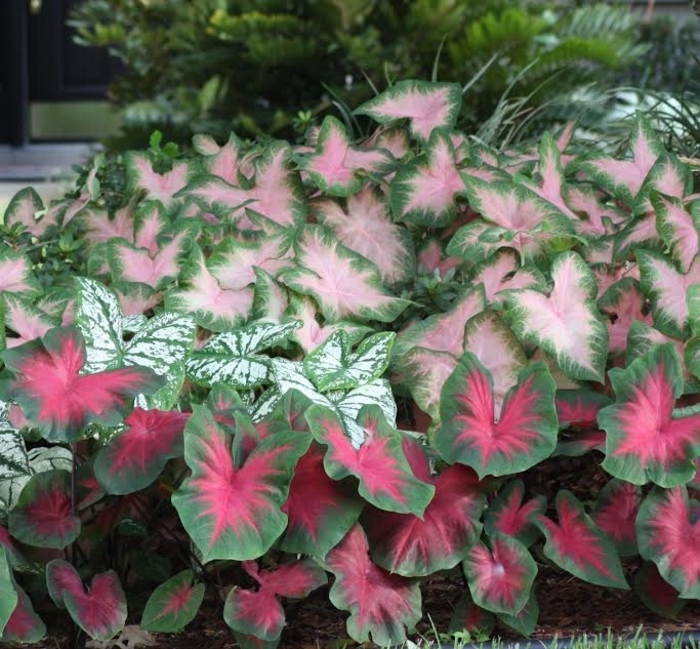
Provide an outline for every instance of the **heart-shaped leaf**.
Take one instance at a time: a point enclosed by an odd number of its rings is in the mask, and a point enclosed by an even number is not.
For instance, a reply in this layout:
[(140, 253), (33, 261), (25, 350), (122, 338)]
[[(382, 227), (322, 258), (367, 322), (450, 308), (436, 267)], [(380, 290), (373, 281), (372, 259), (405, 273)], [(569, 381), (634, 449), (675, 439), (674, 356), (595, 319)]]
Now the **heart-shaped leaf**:
[(192, 621), (196, 615), (204, 598), (205, 586), (201, 583), (194, 583), (194, 574), (192, 570), (185, 570), (170, 578), (155, 589), (149, 598), (143, 611), (140, 626), (148, 631), (164, 633), (176, 633), (180, 631)]

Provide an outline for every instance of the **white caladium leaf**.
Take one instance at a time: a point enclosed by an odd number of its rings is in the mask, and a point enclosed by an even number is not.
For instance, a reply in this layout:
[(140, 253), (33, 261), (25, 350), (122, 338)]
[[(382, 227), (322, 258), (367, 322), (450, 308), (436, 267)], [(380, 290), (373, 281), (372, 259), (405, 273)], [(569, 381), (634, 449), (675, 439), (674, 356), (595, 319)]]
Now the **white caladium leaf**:
[(442, 227), (450, 224), (457, 214), (457, 197), (463, 194), (466, 186), (457, 166), (454, 147), (448, 132), (441, 130), (435, 130), (425, 147), (425, 154), (404, 166), (398, 171), (390, 186), (391, 209), (395, 219), (428, 227)]
[(296, 264), (282, 271), (281, 280), (295, 291), (313, 296), (326, 319), (333, 321), (349, 316), (362, 320), (374, 319), (383, 322), (392, 322), (409, 305), (408, 301), (391, 295), (384, 287), (379, 271), (373, 263), (342, 245), (332, 231), (320, 225), (310, 225), (302, 229), (295, 244)]
[(395, 333), (391, 332), (378, 333), (363, 340), (354, 354), (351, 350), (351, 343), (348, 335), (342, 329), (333, 334), (314, 350), (306, 356), (303, 362), (306, 373), (312, 380), (320, 392), (344, 390), (358, 387), (378, 379), (389, 365), (389, 359), (395, 338)]
[(369, 174), (383, 176), (392, 171), (395, 163), (393, 156), (386, 149), (364, 149), (353, 145), (342, 123), (334, 117), (326, 116), (321, 126), (317, 139), (316, 152), (308, 155), (297, 155), (300, 169), (306, 172), (316, 187), (327, 194), (346, 197), (360, 190), (366, 182)]
[(462, 90), (458, 83), (432, 83), (416, 80), (404, 80), (396, 83), (379, 95), (361, 105), (353, 113), (367, 115), (382, 124), (406, 117), (409, 121), (409, 127), (412, 135), (421, 140), (427, 141), (434, 129), (439, 127), (450, 128), (455, 125), (462, 103)]
[(84, 278), (77, 278), (78, 292), (75, 320), (85, 339), (87, 359), (84, 370), (92, 373), (120, 367), (136, 365), (149, 368), (166, 380), (165, 385), (153, 395), (146, 397), (146, 401), (150, 406), (165, 409), (172, 407), (184, 380), (184, 364), (193, 347), (196, 330), (195, 321), (188, 316), (170, 312), (162, 313), (144, 322), (140, 318), (137, 332), (128, 340), (124, 340), (125, 323), (128, 331), (133, 331), (133, 318), (124, 318), (116, 297), (112, 291), (95, 281)]
[(266, 322), (256, 322), (236, 330), (214, 336), (200, 349), (193, 352), (186, 365), (188, 375), (196, 382), (202, 385), (211, 386), (217, 383), (224, 383), (236, 389), (252, 390), (269, 381), (271, 374), (271, 359), (267, 356), (260, 354), (261, 350), (277, 346), (287, 341), (292, 331), (301, 325), (297, 322), (289, 322), (281, 324)]
[(655, 326), (658, 330), (671, 336), (683, 339), (690, 334), (688, 303), (686, 295), (691, 286), (700, 282), (700, 262), (696, 256), (686, 274), (680, 273), (668, 259), (656, 253), (640, 250), (635, 253), (640, 271), (640, 282), (642, 290), (651, 303), (651, 308)]
[[(305, 373), (303, 363), (275, 357), (272, 362), (276, 383), (277, 395), (273, 394), (268, 398), (280, 400), (289, 390), (296, 390), (315, 403), (334, 410), (339, 416), (355, 448), (359, 448), (365, 438), (365, 432), (355, 419), (363, 406), (373, 404), (379, 406), (390, 424), (396, 425), (397, 408), (389, 382), (383, 379), (378, 379), (347, 392), (333, 392), (323, 395)], [(271, 409), (270, 402), (266, 402), (266, 412)]]
[(525, 342), (537, 345), (554, 358), (558, 368), (573, 379), (603, 381), (608, 347), (608, 331), (603, 317), (596, 306), (597, 286), (594, 276), (585, 261), (576, 253), (566, 252), (557, 256), (552, 263), (551, 274), (554, 286), (549, 295), (530, 289), (507, 291), (507, 312), (509, 324), (517, 336)]

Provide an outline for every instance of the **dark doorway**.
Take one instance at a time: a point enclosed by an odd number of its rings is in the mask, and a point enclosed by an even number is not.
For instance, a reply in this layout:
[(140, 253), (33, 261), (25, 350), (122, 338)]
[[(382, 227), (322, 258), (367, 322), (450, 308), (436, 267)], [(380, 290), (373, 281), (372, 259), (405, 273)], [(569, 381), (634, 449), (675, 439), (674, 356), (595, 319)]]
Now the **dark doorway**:
[[(65, 24), (71, 9), (79, 0), (3, 0), (0, 4), (0, 103), (0, 143), (20, 146), (36, 139), (34, 124), (38, 115), (59, 115), (61, 105), (74, 106), (76, 102), (89, 108), (91, 102), (105, 101), (107, 85), (118, 71), (116, 63), (105, 50), (81, 47), (74, 44), (72, 30)], [(68, 135), (68, 139), (91, 139), (78, 134)]]

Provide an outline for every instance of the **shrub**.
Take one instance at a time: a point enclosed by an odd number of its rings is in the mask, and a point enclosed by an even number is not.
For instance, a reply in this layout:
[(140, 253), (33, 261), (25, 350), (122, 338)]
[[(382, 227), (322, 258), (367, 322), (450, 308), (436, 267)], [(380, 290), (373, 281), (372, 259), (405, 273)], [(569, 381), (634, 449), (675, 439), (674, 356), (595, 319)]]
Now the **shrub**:
[(317, 123), (330, 111), (370, 99), (373, 87), (381, 89), (398, 79), (431, 77), (466, 84), (472, 80), (461, 126), (471, 130), (491, 117), (503, 96), (531, 96), (530, 111), (588, 81), (604, 82), (607, 75), (639, 57), (643, 49), (635, 45), (636, 23), (624, 7), (592, 6), (570, 10), (534, 2), (508, 3), (498, 0), (470, 4), (451, 0), (397, 0), (382, 2), (254, 2), (215, 0), (133, 2), (129, 0), (83, 0), (72, 13), (81, 43), (109, 47), (124, 63), (124, 75), (112, 85), (111, 95), (124, 110), (124, 140), (141, 148), (154, 127), (162, 131), (168, 139), (187, 143), (193, 133), (206, 132), (223, 142), (232, 129), (244, 136), (265, 134), (290, 138)]
[[(399, 644), (421, 617), (420, 581), (439, 571), (463, 572), (467, 582), (452, 629), (500, 622), (528, 636), (537, 622), (535, 554), (574, 576), (602, 587), (633, 588), (652, 609), (669, 615), (700, 595), (696, 535), (698, 431), (698, 197), (690, 168), (667, 150), (641, 114), (632, 125), (628, 154), (620, 157), (568, 154), (572, 128), (543, 136), (536, 149), (501, 151), (481, 145), (454, 128), (461, 102), (460, 85), (404, 81), (356, 109), (381, 125), (368, 139), (354, 141), (340, 121), (328, 115), (311, 142), (296, 146), (273, 140), (246, 145), (233, 135), (223, 147), (201, 135), (184, 158), (154, 137), (151, 150), (98, 160), (83, 175), (75, 194), (44, 207), (33, 188), (22, 190), (8, 206), (0, 262), (4, 331), (0, 488), (4, 523), (0, 537), (0, 619), (4, 640), (37, 641), (46, 632), (29, 599), (45, 592), (89, 637), (108, 639), (125, 626), (128, 594), (148, 594), (140, 625), (159, 632), (180, 630), (196, 616), (206, 590), (222, 599), (224, 618), (241, 644), (276, 646), (286, 621), (280, 599), (303, 597), (332, 576), (329, 598), (348, 614), (347, 633), (360, 643)], [(528, 488), (528, 476), (551, 457), (588, 455), (601, 462), (608, 482), (583, 503), (564, 486), (552, 503)]]

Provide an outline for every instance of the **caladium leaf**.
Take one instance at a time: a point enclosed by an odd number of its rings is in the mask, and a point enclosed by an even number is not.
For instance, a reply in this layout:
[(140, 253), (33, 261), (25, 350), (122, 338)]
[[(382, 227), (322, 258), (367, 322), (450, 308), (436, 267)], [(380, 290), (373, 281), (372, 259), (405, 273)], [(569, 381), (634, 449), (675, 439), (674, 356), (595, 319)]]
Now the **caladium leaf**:
[(173, 405), (184, 380), (183, 365), (189, 356), (194, 343), (196, 328), (194, 320), (189, 316), (172, 313), (163, 313), (146, 320), (128, 341), (123, 340), (129, 320), (123, 316), (117, 298), (111, 290), (95, 281), (85, 278), (77, 278), (78, 296), (74, 320), (83, 334), (86, 343), (87, 361), (83, 371), (92, 373), (122, 367), (139, 366), (151, 369), (165, 381), (165, 385), (153, 395), (147, 398), (147, 403), (152, 407), (167, 409)]
[(108, 641), (123, 629), (127, 616), (126, 598), (116, 573), (111, 570), (94, 575), (87, 591), (76, 569), (67, 560), (55, 559), (47, 563), (46, 570), (47, 587), (50, 595), (56, 605), (67, 610), (74, 622), (92, 639)]
[(256, 558), (264, 554), (285, 529), (288, 518), (280, 509), (286, 499), (293, 467), (309, 446), (312, 437), (299, 433), (277, 433), (256, 444), (244, 459), (242, 447), (232, 447), (231, 436), (217, 424), (211, 412), (200, 406), (195, 406), (185, 429), (185, 461), (192, 471), (172, 497), (172, 501), (180, 516), (183, 525), (202, 554), (204, 563), (214, 559), (246, 560)]
[(415, 80), (403, 80), (395, 83), (383, 92), (354, 110), (354, 114), (367, 115), (379, 123), (383, 124), (407, 117), (411, 134), (418, 139), (426, 142), (435, 128), (450, 128), (455, 125), (462, 103), (462, 90), (458, 83), (440, 83)]
[(15, 608), (17, 607), (19, 599), (18, 593), (14, 582), (4, 546), (0, 546), (0, 629), (5, 629), (10, 618)]
[(4, 250), (0, 254), (0, 292), (5, 293), (21, 293), (28, 297), (36, 296), (41, 293), (41, 287), (37, 280), (32, 272), (32, 265), (29, 259), (21, 253)]
[(386, 149), (363, 149), (353, 145), (342, 123), (333, 116), (325, 116), (317, 138), (316, 150), (313, 154), (297, 156), (300, 169), (306, 172), (315, 185), (324, 193), (336, 196), (348, 196), (360, 190), (365, 183), (368, 175), (374, 174), (383, 176), (392, 170), (394, 163), (393, 157)]
[(371, 382), (380, 377), (389, 365), (389, 359), (395, 338), (394, 332), (382, 332), (370, 336), (361, 342), (354, 354), (351, 350), (351, 344), (348, 336), (342, 329), (330, 336), (304, 358), (304, 371), (314, 383), (319, 391), (324, 392), (335, 390), (348, 390)]
[(647, 607), (662, 617), (675, 618), (687, 602), (679, 597), (676, 589), (662, 578), (656, 565), (650, 561), (645, 561), (635, 576), (633, 586), (635, 592)]
[(403, 448), (414, 474), (426, 483), (434, 485), (435, 494), (420, 518), (413, 514), (400, 514), (369, 509), (362, 519), (372, 551), (372, 557), (375, 563), (392, 573), (408, 577), (424, 576), (455, 567), (466, 555), (481, 533), (480, 516), (486, 504), (478, 479), (471, 469), (458, 465), (446, 468), (437, 478), (432, 478), (425, 452), (417, 441), (403, 439)]
[(81, 527), (80, 519), (73, 512), (70, 494), (70, 473), (63, 470), (50, 470), (33, 475), (23, 488), (16, 505), (9, 513), (8, 526), (10, 534), (18, 540), (36, 547), (63, 549), (78, 537)]
[(685, 485), (669, 489), (654, 488), (641, 504), (637, 520), (637, 536), (640, 553), (642, 557), (655, 563), (663, 579), (677, 590), (682, 599), (698, 599), (700, 595), (700, 545), (698, 531), (700, 523), (692, 509), (696, 503), (689, 500)]
[(331, 479), (340, 480), (353, 474), (359, 481), (358, 491), (366, 501), (383, 510), (422, 516), (435, 491), (435, 487), (416, 478), (403, 452), (400, 434), (386, 420), (381, 410), (375, 405), (364, 406), (359, 412), (357, 422), (364, 436), (358, 447), (351, 440), (339, 417), (330, 409), (314, 405), (307, 410), (306, 418), (314, 438), (320, 443), (328, 447), (323, 465)]
[(296, 322), (277, 324), (266, 322), (256, 322), (240, 328), (214, 336), (201, 348), (193, 352), (186, 366), (188, 375), (200, 385), (209, 386), (219, 383), (225, 383), (236, 389), (253, 390), (271, 379), (271, 359), (259, 351), (281, 345), (289, 339), (291, 332), (300, 325)]
[(124, 421), (126, 428), (111, 438), (108, 445), (99, 450), (95, 457), (93, 467), (96, 478), (109, 494), (127, 494), (139, 491), (152, 483), (161, 473), (168, 459), (183, 456), (183, 431), (190, 414), (175, 411), (147, 410), (136, 407)]
[(635, 360), (625, 369), (614, 368), (608, 373), (616, 396), (616, 402), (600, 411), (598, 418), (599, 426), (606, 431), (606, 455), (603, 466), (611, 475), (640, 486), (650, 481), (664, 487), (673, 487), (683, 484), (692, 478), (695, 473), (694, 459), (700, 451), (700, 412), (674, 411), (674, 404), (683, 392), (683, 379), (680, 358), (671, 343), (656, 347), (642, 357)]
[(86, 351), (83, 337), (77, 327), (69, 326), (50, 330), (43, 338), (3, 352), (2, 358), (6, 365), (14, 374), (7, 395), (18, 403), (32, 425), (40, 429), (47, 440), (71, 442), (79, 439), (85, 425), (92, 420), (108, 426), (119, 424), (123, 412), (129, 408), (132, 398), (139, 393), (152, 394), (162, 386), (162, 381), (151, 369), (134, 366), (83, 375), (79, 374), (86, 361)]
[(328, 553), (324, 562), (327, 569), (336, 576), (329, 595), (331, 601), (338, 609), (351, 611), (347, 623), (348, 635), (358, 642), (365, 642), (370, 640), (380, 646), (396, 645), (406, 641), (406, 628), (411, 629), (421, 618), (421, 597), (417, 582), (397, 575), (393, 575), (377, 566), (370, 559), (367, 538), (361, 526), (357, 523), (339, 544)]
[(10, 336), (6, 333), (5, 343), (7, 348), (11, 348), (41, 337), (50, 329), (60, 324), (59, 320), (48, 315), (34, 304), (34, 301), (21, 294), (17, 294), (6, 292), (0, 299), (0, 316), (4, 316), (4, 329), (15, 332), (18, 336)]
[(483, 284), (487, 304), (502, 301), (500, 291), (509, 289), (528, 288), (539, 290), (544, 290), (546, 284), (544, 277), (536, 267), (523, 267), (516, 251), (510, 248), (502, 248), (473, 268), (470, 274), (470, 284), (474, 285)]
[(311, 559), (306, 559), (301, 561), (280, 565), (276, 569), (259, 571), (256, 563), (251, 561), (244, 562), (242, 568), (259, 584), (258, 591), (245, 590), (236, 586), (228, 593), (224, 607), (224, 621), (234, 632), (254, 636), (266, 642), (278, 640), (286, 623), (284, 611), (277, 598), (281, 597), (302, 598), (317, 588), (327, 583), (326, 572)]
[(146, 192), (146, 198), (160, 201), (167, 208), (176, 202), (175, 196), (181, 189), (187, 185), (189, 177), (193, 171), (187, 162), (176, 162), (170, 171), (162, 174), (155, 171), (149, 157), (145, 154), (133, 152), (127, 152), (124, 157), (127, 177), (127, 192), (131, 195), (137, 194), (141, 190)]
[(675, 337), (685, 339), (690, 334), (688, 305), (686, 295), (689, 287), (700, 282), (700, 261), (696, 256), (687, 273), (683, 274), (678, 272), (669, 260), (656, 253), (639, 250), (635, 254), (640, 270), (642, 291), (650, 298), (654, 325), (659, 331)]
[(527, 289), (508, 291), (508, 320), (512, 329), (521, 340), (537, 345), (553, 357), (562, 372), (574, 379), (602, 381), (608, 351), (608, 333), (603, 319), (596, 305), (597, 283), (587, 264), (577, 253), (566, 252), (557, 256), (552, 263), (551, 274), (554, 286), (549, 295), (533, 290)]
[(347, 198), (345, 209), (337, 201), (323, 198), (311, 204), (316, 221), (332, 229), (343, 245), (368, 259), (376, 265), (384, 282), (392, 284), (405, 280), (412, 276), (415, 268), (415, 257), (410, 232), (393, 222), (387, 206), (376, 190), (367, 187)]
[(652, 320), (647, 308), (646, 299), (641, 290), (638, 281), (631, 277), (624, 277), (609, 287), (597, 302), (599, 310), (609, 318), (607, 324), (609, 335), (609, 354), (623, 354), (626, 350), (629, 331), (635, 322), (645, 322), (651, 326)]
[(490, 637), (495, 621), (494, 615), (475, 604), (468, 588), (465, 588), (457, 603), (454, 607), (454, 611), (449, 625), (448, 632), (456, 637), (465, 632), (469, 633), (468, 637), (486, 635)]
[(441, 456), (450, 463), (458, 462), (474, 468), (480, 477), (490, 474), (496, 476), (520, 472), (533, 466), (550, 455), (555, 448), (558, 425), (554, 403), (555, 383), (545, 365), (541, 362), (533, 363), (520, 373), (518, 383), (507, 392), (499, 418), (495, 412), (492, 378), (487, 370), (473, 354), (465, 353), (443, 387), (440, 411), (441, 426), (435, 434), (434, 444)]
[(291, 554), (305, 554), (318, 557), (322, 557), (343, 538), (357, 521), (364, 506), (364, 501), (355, 494), (348, 484), (331, 479), (324, 469), (323, 462), (325, 451), (324, 447), (314, 442), (308, 451), (298, 462), (290, 485), (288, 497), (281, 510), (288, 516), (288, 524), (279, 542), (280, 549)]
[(613, 541), (620, 556), (633, 556), (637, 554), (637, 548), (635, 524), (638, 511), (642, 498), (640, 487), (613, 478), (598, 494), (591, 518), (597, 526), (607, 534)]
[(349, 316), (363, 320), (371, 319), (391, 323), (408, 305), (409, 301), (390, 295), (384, 287), (379, 271), (373, 263), (341, 244), (330, 229), (313, 224), (302, 229), (295, 244), (296, 265), (282, 271), (281, 280), (295, 291), (313, 296), (326, 319), (333, 321)]
[(598, 414), (601, 409), (611, 404), (612, 400), (605, 394), (591, 390), (581, 389), (561, 389), (556, 392), (555, 401), (558, 419), (561, 428), (573, 427), (578, 428), (586, 428), (596, 425)]
[(681, 273), (687, 273), (700, 249), (699, 231), (700, 225), (700, 201), (693, 201), (687, 210), (681, 200), (659, 194), (651, 197), (657, 219), (657, 228), (660, 236), (670, 251), (671, 256), (678, 265)]
[(537, 573), (537, 568), (534, 560), (524, 545), (513, 537), (496, 535), (489, 538), (489, 547), (480, 542), (471, 548), (462, 565), (474, 602), (481, 607), (493, 612), (517, 615), (524, 607), (529, 599), (531, 588)]
[(465, 192), (465, 182), (457, 167), (454, 148), (448, 132), (436, 130), (431, 135), (425, 147), (425, 154), (401, 167), (392, 181), (390, 187), (391, 210), (395, 220), (428, 227), (441, 227), (451, 224), (457, 213), (457, 197)]
[(37, 237), (41, 237), (44, 233), (47, 227), (51, 222), (51, 218), (46, 218), (42, 199), (33, 187), (25, 187), (19, 191), (13, 196), (5, 209), (3, 218), (6, 225), (10, 227), (20, 223), (28, 232)]
[(556, 497), (558, 524), (543, 515), (537, 516), (536, 523), (546, 538), (546, 542), (543, 549), (544, 555), (564, 570), (588, 582), (601, 586), (628, 589), (622, 570), (619, 557), (612, 542), (605, 533), (600, 530), (585, 512), (583, 506), (572, 493), (566, 490), (561, 490)]
[(286, 289), (271, 275), (261, 268), (256, 267), (254, 270), (255, 279), (254, 284), (254, 296), (251, 316), (253, 320), (261, 320), (278, 323), (284, 320), (285, 313), (289, 305), (289, 295)]
[(506, 486), (489, 505), (484, 517), (484, 528), (488, 536), (500, 535), (515, 538), (528, 548), (536, 539), (539, 533), (535, 526), (536, 517), (545, 513), (546, 507), (546, 498), (541, 495), (536, 496), (524, 503), (523, 502), (525, 491), (524, 483), (519, 478), (509, 482)]
[[(46, 635), (46, 625), (36, 613), (27, 594), (19, 585), (15, 584), (14, 588), (17, 596), (17, 603), (2, 631), (0, 639), (3, 643), (11, 643), (32, 644), (41, 641)], [(8, 594), (0, 592), (0, 597), (4, 597)], [(11, 596), (8, 603), (12, 601)]]
[(154, 590), (145, 605), (140, 624), (141, 628), (151, 632), (176, 633), (180, 631), (192, 621), (199, 610), (205, 594), (205, 587), (203, 583), (195, 583), (195, 578), (192, 570), (185, 570), (170, 578)]
[(516, 615), (512, 615), (505, 613), (496, 614), (498, 620), (513, 630), (521, 636), (528, 637), (534, 632), (539, 616), (539, 606), (533, 589), (527, 602), (521, 611)]

